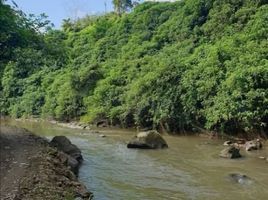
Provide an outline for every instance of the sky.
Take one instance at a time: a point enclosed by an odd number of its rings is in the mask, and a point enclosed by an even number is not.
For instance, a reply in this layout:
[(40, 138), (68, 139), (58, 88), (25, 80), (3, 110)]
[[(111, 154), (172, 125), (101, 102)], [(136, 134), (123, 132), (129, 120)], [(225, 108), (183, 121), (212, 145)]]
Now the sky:
[[(27, 14), (33, 14), (38, 15), (44, 13), (49, 16), (49, 20), (55, 25), (55, 28), (60, 28), (62, 20), (68, 18), (75, 19), (80, 18), (88, 14), (88, 15), (104, 13), (105, 11), (105, 1), (106, 3), (107, 12), (113, 10), (112, 0), (14, 0), (20, 9)], [(7, 1), (11, 4), (11, 0)]]

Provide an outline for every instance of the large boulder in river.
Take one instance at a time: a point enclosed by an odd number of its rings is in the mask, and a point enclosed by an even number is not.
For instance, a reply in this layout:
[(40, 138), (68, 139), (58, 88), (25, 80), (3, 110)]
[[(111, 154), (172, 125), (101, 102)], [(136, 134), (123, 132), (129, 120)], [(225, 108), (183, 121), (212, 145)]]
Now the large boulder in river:
[(240, 151), (239, 153), (240, 149), (234, 146), (229, 146), (227, 147), (220, 152), (220, 157), (227, 158), (232, 158), (230, 159), (239, 158), (241, 157)]
[[(66, 158), (66, 164), (70, 167), (72, 171), (76, 174), (78, 173), (78, 169), (81, 162), (82, 162), (83, 158), (81, 154), (81, 150), (75, 145), (71, 143), (71, 142), (67, 137), (63, 136), (56, 136), (51, 140), (50, 145), (52, 147), (58, 148), (56, 149), (65, 153), (67, 157)], [(63, 155), (61, 159), (65, 159)]]
[(67, 154), (79, 161), (83, 160), (82, 159), (81, 151), (76, 145), (72, 144), (70, 140), (67, 137), (63, 136), (56, 136), (51, 140), (50, 145), (50, 146), (54, 147), (61, 151), (62, 151)]
[(78, 173), (80, 164), (79, 161), (78, 161), (74, 158), (68, 155), (67, 165), (69, 166), (72, 172), (77, 175)]
[(248, 141), (245, 143), (245, 147), (246, 151), (257, 150), (261, 149), (262, 148), (262, 144), (260, 140), (258, 139), (254, 140)]
[(77, 175), (78, 173), (79, 168), (80, 164), (79, 161), (69, 155), (68, 155), (65, 153), (60, 151), (57, 156), (61, 163), (62, 163), (70, 167), (70, 169), (73, 173)]
[(146, 132), (141, 132), (139, 133), (128, 143), (127, 148), (132, 148), (149, 149), (156, 149), (167, 148), (168, 146), (166, 142), (162, 137), (157, 131), (148, 131)]

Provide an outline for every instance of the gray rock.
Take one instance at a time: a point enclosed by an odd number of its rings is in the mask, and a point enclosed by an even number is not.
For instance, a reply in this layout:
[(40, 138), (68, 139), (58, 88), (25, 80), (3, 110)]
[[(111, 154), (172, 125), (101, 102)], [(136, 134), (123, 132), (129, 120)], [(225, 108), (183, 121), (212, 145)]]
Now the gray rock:
[(231, 178), (232, 182), (233, 181), (240, 184), (244, 185), (248, 185), (252, 183), (253, 182), (251, 178), (245, 175), (236, 173), (233, 173), (228, 176)]
[(79, 166), (80, 164), (77, 160), (70, 156), (68, 156), (67, 165), (70, 166), (71, 171), (76, 174), (78, 174)]
[(263, 160), (267, 159), (263, 156), (259, 156), (259, 159)]
[(98, 127), (108, 127), (109, 125), (108, 120), (101, 120), (97, 122), (96, 125)]
[(106, 135), (102, 134), (98, 136), (104, 138), (107, 137)]
[(241, 155), (239, 151), (240, 151), (240, 149), (234, 146), (229, 146), (227, 147), (220, 152), (219, 156), (224, 158), (228, 158), (233, 159), (242, 157), (241, 156)]
[(246, 151), (257, 150), (261, 149), (262, 148), (262, 144), (260, 140), (258, 139), (254, 140), (248, 141), (245, 143), (245, 147)]
[[(62, 152), (59, 152), (57, 156), (59, 160), (59, 161), (65, 165), (67, 165), (68, 159), (68, 155)], [(49, 157), (47, 157), (47, 160), (49, 161), (52, 159)]]
[(233, 144), (233, 142), (231, 141), (225, 141), (223, 145), (225, 146), (229, 146)]
[(63, 152), (78, 160), (79, 162), (83, 160), (82, 159), (81, 151), (76, 145), (72, 144), (70, 140), (67, 137), (63, 136), (56, 136), (51, 140), (50, 145), (50, 146), (54, 147)]
[(149, 149), (156, 149), (167, 148), (168, 146), (166, 142), (162, 137), (157, 131), (148, 131), (146, 132), (141, 132), (136, 135), (127, 145), (127, 148), (132, 148)]
[(58, 156), (59, 161), (65, 165), (69, 166), (72, 172), (76, 174), (78, 174), (79, 167), (80, 163), (79, 164), (78, 160), (73, 157), (70, 157), (72, 156), (65, 154), (67, 153), (59, 152), (57, 158)]
[(59, 160), (63, 163), (68, 165), (73, 172), (74, 172), (77, 176), (79, 167), (83, 159), (82, 154), (81, 156), (81, 151), (76, 145), (72, 144), (68, 138), (64, 136), (56, 136), (51, 140), (50, 145), (51, 146), (56, 148), (60, 151), (64, 152), (65, 153), (60, 153), (58, 154)]

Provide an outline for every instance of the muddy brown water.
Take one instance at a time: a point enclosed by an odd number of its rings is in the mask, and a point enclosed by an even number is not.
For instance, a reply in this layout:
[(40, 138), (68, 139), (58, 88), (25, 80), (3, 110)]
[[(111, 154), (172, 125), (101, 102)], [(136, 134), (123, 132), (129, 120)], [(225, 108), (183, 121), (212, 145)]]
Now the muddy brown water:
[[(235, 160), (223, 159), (218, 157), (218, 153), (223, 149), (222, 140), (212, 140), (205, 138), (190, 136), (164, 136), (170, 148), (163, 150), (135, 150), (126, 148), (126, 143), (135, 133), (134, 131), (110, 129), (102, 130), (97, 134), (89, 130), (71, 129), (59, 126), (46, 122), (30, 122), (9, 120), (1, 123), (14, 125), (28, 129), (36, 134), (46, 137), (49, 139), (56, 135), (65, 135), (82, 150), (84, 161), (79, 174), (79, 178), (94, 194), (96, 200), (171, 200), (175, 199), (190, 200), (229, 200), (268, 199), (268, 162), (257, 157), (262, 156), (268, 156), (268, 147), (265, 143), (263, 150), (251, 152), (240, 151), (244, 158)], [(228, 176), (232, 173), (239, 173), (247, 175), (252, 180), (247, 184), (240, 184), (233, 181)], [(104, 134), (108, 137), (103, 138), (98, 135)]]

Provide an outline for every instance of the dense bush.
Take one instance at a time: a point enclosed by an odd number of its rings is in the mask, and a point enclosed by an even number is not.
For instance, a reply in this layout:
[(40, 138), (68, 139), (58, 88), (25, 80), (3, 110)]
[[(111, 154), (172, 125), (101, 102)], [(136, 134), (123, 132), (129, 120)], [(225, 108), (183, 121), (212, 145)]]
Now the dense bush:
[[(224, 132), (232, 134), (239, 132), (267, 132), (268, 110), (268, 6), (267, 1), (255, 0), (185, 0), (172, 3), (158, 3), (148, 2), (140, 4), (132, 12), (119, 15), (112, 13), (102, 16), (88, 17), (75, 21), (65, 20), (62, 31), (35, 32), (35, 37), (17, 34), (27, 37), (26, 44), (5, 46), (10, 52), (7, 57), (1, 50), (1, 60), (0, 64), (2, 73), (1, 112), (18, 117), (35, 115), (55, 118), (59, 120), (82, 120), (90, 123), (102, 119), (108, 119), (110, 123), (125, 126), (153, 127), (163, 131), (174, 132), (192, 131), (198, 128)], [(7, 34), (12, 30), (19, 30), (20, 26), (14, 22), (16, 18), (23, 18), (9, 7), (1, 3), (1, 10), (6, 10), (4, 16), (11, 15), (10, 22), (12, 26), (3, 33)]]

